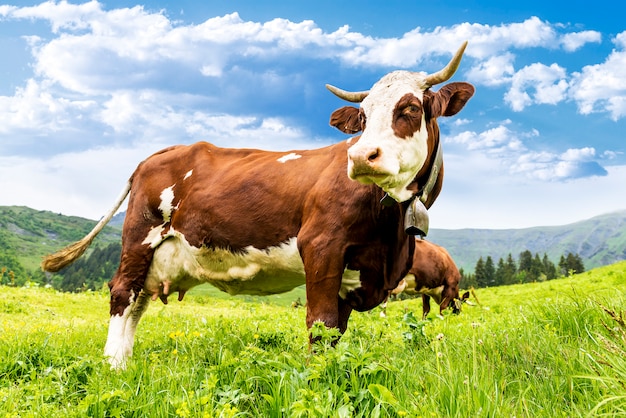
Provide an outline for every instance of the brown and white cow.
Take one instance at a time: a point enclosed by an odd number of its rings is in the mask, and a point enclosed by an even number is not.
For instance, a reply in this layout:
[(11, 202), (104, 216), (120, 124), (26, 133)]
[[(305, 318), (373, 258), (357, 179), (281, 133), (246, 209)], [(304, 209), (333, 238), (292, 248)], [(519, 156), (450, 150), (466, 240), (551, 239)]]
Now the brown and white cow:
[[(119, 268), (110, 282), (110, 322), (105, 354), (113, 367), (123, 367), (132, 353), (137, 324), (151, 299), (160, 298), (164, 303), (174, 291), (180, 300), (188, 289), (202, 283), (209, 283), (228, 293), (264, 295), (283, 292), (305, 283), (307, 299), (306, 324), (310, 328), (316, 320), (345, 332), (351, 310), (364, 311), (376, 307), (406, 274), (411, 264), (415, 239), (405, 234), (404, 217), (411, 200), (418, 194), (428, 208), (440, 192), (443, 174), (440, 167), (431, 176), (440, 139), (436, 117), (456, 115), (473, 94), (474, 88), (468, 83), (449, 83), (435, 93), (428, 89), (449, 79), (458, 68), (465, 43), (445, 68), (431, 75), (401, 71), (386, 75), (368, 91), (354, 94), (330, 87), (337, 94), (353, 101), (362, 101), (361, 108), (343, 108), (333, 113), (331, 123), (345, 132), (363, 132), (361, 136), (320, 149), (283, 152), (222, 148), (203, 142), (187, 146), (173, 146), (156, 153), (139, 164), (113, 208), (84, 239), (45, 259), (41, 266), (48, 271), (57, 271), (81, 255), (130, 193), (122, 237), (122, 252)], [(382, 205), (381, 200), (386, 194), (395, 199)], [(430, 190), (422, 190), (427, 183), (433, 186)]]
[(459, 293), (459, 283), (461, 279), (461, 275), (453, 259), (445, 248), (425, 240), (416, 239), (412, 265), (406, 277), (402, 279), (398, 286), (389, 295), (397, 295), (404, 293), (411, 295), (421, 294), (423, 305), (423, 318), (426, 318), (430, 311), (430, 298), (432, 297), (439, 306), (441, 316), (445, 309), (451, 306), (454, 313), (459, 313), (462, 302), (469, 298), (469, 292), (464, 293), (460, 298)]

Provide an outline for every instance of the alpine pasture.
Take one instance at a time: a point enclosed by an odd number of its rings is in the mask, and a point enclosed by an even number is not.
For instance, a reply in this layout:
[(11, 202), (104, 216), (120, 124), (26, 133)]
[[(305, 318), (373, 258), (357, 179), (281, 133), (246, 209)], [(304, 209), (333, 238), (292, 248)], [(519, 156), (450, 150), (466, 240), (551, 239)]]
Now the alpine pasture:
[(108, 324), (108, 291), (69, 294), (36, 287), (0, 287), (0, 417), (471, 417), (574, 417), (619, 416), (626, 414), (626, 261), (567, 278), (538, 283), (479, 289), (459, 315), (437, 316), (434, 308), (425, 322), (421, 320), (421, 299), (391, 302), (383, 319), (377, 310), (354, 314), (348, 330), (334, 349), (328, 345), (333, 331), (313, 327), (324, 338), (310, 355), (304, 309), (289, 306), (303, 291), (266, 299), (231, 297), (201, 287), (189, 293), (183, 302), (152, 302), (137, 333), (134, 355), (126, 370), (112, 371), (102, 355)]

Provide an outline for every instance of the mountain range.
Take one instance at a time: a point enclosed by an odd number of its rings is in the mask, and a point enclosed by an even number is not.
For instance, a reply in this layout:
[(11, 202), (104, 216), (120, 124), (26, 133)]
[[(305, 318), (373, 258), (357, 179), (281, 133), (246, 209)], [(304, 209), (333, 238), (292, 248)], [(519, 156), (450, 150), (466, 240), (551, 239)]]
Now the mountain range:
[(558, 263), (560, 257), (568, 253), (577, 254), (582, 258), (586, 269), (602, 266), (626, 259), (626, 209), (597, 216), (589, 219), (561, 226), (546, 226), (518, 229), (462, 229), (456, 230), (432, 229), (427, 239), (444, 247), (448, 250), (459, 267), (463, 267), (467, 271), (472, 271), (479, 257), (490, 255), (495, 263), (501, 258), (506, 259), (509, 253), (517, 260), (522, 251), (529, 250), (533, 255), (537, 253), (542, 257), (545, 252), (553, 262)]
[[(459, 266), (467, 272), (472, 272), (478, 259), (482, 257), (491, 256), (495, 264), (501, 258), (506, 259), (509, 253), (517, 260), (520, 253), (526, 250), (543, 257), (544, 252), (553, 262), (558, 263), (560, 257), (570, 252), (581, 257), (587, 270), (626, 259), (626, 210), (598, 216), (571, 224), (559, 226), (547, 226), (519, 229), (431, 229), (427, 239), (445, 247)], [(5, 252), (15, 256), (26, 269), (36, 269), (44, 255), (58, 250), (68, 244), (81, 238), (91, 230), (97, 221), (71, 216), (66, 216), (48, 211), (40, 211), (21, 206), (0, 206), (0, 253)], [(124, 213), (119, 213), (98, 237), (95, 242), (103, 245), (120, 240)]]

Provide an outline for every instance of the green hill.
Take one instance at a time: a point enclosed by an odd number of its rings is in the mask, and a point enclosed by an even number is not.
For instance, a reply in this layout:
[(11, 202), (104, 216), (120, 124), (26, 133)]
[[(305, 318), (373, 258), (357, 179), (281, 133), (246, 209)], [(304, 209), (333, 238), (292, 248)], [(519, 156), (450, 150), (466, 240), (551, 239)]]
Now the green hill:
[[(506, 258), (510, 252), (516, 260), (524, 249), (541, 255), (545, 252), (552, 261), (558, 262), (560, 256), (569, 252), (580, 255), (587, 269), (610, 264), (622, 260), (626, 260), (626, 210), (607, 214), (567, 225), (501, 230), (479, 229), (463, 229), (457, 230), (431, 229), (428, 239), (447, 248), (459, 266), (472, 272), (479, 257), (491, 256), (495, 262), (500, 258)], [(56, 251), (86, 235), (94, 227), (96, 221), (18, 206), (0, 206), (0, 265), (4, 257), (13, 258), (27, 271), (38, 271), (40, 262), (43, 256)], [(97, 238), (94, 245), (104, 246), (120, 240), (124, 213), (116, 216)]]
[[(8, 253), (14, 255), (24, 268), (30, 271), (37, 270), (43, 256), (56, 251), (71, 243), (80, 239), (88, 233), (95, 226), (96, 221), (73, 216), (67, 216), (47, 211), (38, 211), (27, 207), (17, 206), (0, 206), (0, 253)], [(121, 229), (107, 226), (97, 238), (94, 243), (107, 244), (119, 241), (121, 236)]]
[(496, 263), (499, 258), (505, 259), (510, 252), (516, 260), (520, 253), (525, 250), (542, 255), (546, 253), (551, 260), (558, 262), (560, 256), (569, 252), (580, 255), (587, 269), (610, 264), (622, 260), (626, 260), (626, 210), (601, 215), (587, 220), (561, 226), (552, 226), (517, 229), (492, 230), (488, 229), (465, 229), (455, 230), (431, 229), (428, 239), (446, 248), (460, 267), (472, 272), (479, 257), (490, 255)]

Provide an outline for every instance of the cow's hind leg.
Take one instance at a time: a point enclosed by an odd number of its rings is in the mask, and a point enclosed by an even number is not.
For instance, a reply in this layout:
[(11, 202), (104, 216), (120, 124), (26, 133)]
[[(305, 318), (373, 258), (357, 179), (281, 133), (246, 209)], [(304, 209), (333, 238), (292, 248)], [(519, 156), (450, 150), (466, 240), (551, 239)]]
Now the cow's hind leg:
[(145, 311), (150, 301), (150, 296), (143, 289), (147, 272), (152, 255), (151, 250), (147, 249), (142, 253), (136, 250), (132, 251), (128, 250), (122, 252), (120, 267), (109, 284), (111, 297), (110, 302), (110, 320), (108, 336), (104, 354), (113, 368), (123, 368), (132, 354), (135, 334), (138, 322)]
[(132, 356), (134, 342), (134, 338), (139, 320), (146, 309), (150, 301), (150, 296), (141, 290), (136, 297), (132, 291), (128, 304), (121, 314), (112, 314), (110, 320), (107, 340), (104, 351), (104, 354), (113, 369), (125, 368), (127, 360)]
[(153, 225), (160, 220), (152, 220), (152, 224), (146, 220), (145, 210), (134, 209), (136, 205), (139, 194), (131, 195), (123, 230), (122, 250), (120, 258), (120, 264), (115, 274), (109, 283), (110, 293), (110, 321), (108, 335), (104, 353), (113, 368), (123, 368), (133, 351), (134, 338), (137, 325), (150, 300), (150, 295), (143, 290), (153, 257), (155, 248), (159, 242), (160, 235), (151, 235), (152, 231), (161, 231)]
[(423, 314), (422, 318), (425, 319), (426, 319), (430, 311), (430, 296), (425, 294), (422, 294), (423, 312)]

